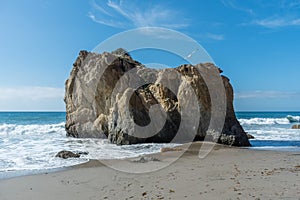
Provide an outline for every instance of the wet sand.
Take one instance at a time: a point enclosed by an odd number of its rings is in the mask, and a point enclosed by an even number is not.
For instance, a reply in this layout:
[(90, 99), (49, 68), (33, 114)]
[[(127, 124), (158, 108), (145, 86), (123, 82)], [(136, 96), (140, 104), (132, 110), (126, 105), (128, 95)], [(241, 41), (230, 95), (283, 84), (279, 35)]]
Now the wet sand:
[[(196, 199), (300, 199), (300, 152), (288, 152), (253, 150), (216, 145), (213, 150), (203, 159), (198, 159), (198, 152), (202, 142), (192, 144), (187, 150), (183, 147), (174, 151), (169, 151), (134, 159), (101, 161), (94, 160), (85, 164), (79, 165), (63, 171), (0, 180), (0, 200), (35, 199), (92, 199)], [(134, 174), (120, 171), (107, 167), (103, 162), (123, 170), (141, 172)], [(151, 172), (144, 173), (138, 170), (150, 171), (165, 163), (165, 168)], [(177, 160), (168, 166), (168, 162), (173, 159)], [(177, 155), (184, 153), (180, 158), (176, 159)]]

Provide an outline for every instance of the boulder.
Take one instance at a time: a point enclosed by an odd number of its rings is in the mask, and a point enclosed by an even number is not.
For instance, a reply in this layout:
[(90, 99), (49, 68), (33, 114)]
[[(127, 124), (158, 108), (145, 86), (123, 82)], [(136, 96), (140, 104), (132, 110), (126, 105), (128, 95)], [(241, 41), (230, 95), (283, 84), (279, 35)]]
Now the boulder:
[(75, 158), (79, 158), (80, 156), (80, 154), (78, 153), (74, 153), (70, 151), (63, 150), (63, 151), (58, 152), (55, 157), (64, 158), (62, 159)]
[(252, 135), (248, 133), (247, 134), (248, 139), (254, 139), (256, 138)]
[(292, 126), (292, 129), (300, 129), (300, 124), (296, 124)]
[[(222, 71), (212, 63), (202, 63), (195, 66), (188, 64), (170, 69), (149, 69), (137, 61), (133, 60), (125, 50), (119, 49), (111, 53), (105, 52), (101, 54), (81, 51), (74, 64), (69, 78), (66, 82), (65, 100), (66, 106), (66, 128), (67, 136), (80, 137), (107, 138), (113, 143), (122, 145), (142, 143), (165, 143), (183, 141), (202, 140), (209, 137), (212, 141), (235, 146), (250, 146), (248, 137), (236, 118), (233, 106), (233, 89), (227, 77), (221, 75)], [(224, 84), (226, 99), (225, 112), (223, 122), (220, 111), (212, 111), (213, 98), (218, 98), (218, 94), (210, 94), (208, 86), (204, 79), (203, 74), (209, 77), (209, 84), (215, 85), (218, 79)], [(221, 132), (217, 132), (210, 126), (221, 121)]]

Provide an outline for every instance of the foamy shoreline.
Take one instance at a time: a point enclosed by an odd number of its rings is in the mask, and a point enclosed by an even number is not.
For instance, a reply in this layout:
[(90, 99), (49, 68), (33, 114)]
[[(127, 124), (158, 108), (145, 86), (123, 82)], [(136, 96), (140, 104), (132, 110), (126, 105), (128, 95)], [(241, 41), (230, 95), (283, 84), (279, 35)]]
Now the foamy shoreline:
[[(138, 155), (159, 152), (162, 144), (141, 144), (125, 146), (119, 146), (112, 144), (108, 140), (66, 137), (65, 126), (65, 112), (55, 113), (42, 112), (40, 113), (7, 112), (9, 113), (0, 113), (0, 171), (13, 171), (4, 175), (12, 174), (16, 171), (17, 176), (22, 175), (23, 171), (28, 171), (23, 174), (31, 174), (42, 169), (55, 169), (74, 165), (85, 162), (89, 159), (116, 159), (132, 157)], [(244, 130), (253, 135), (256, 139), (250, 141), (254, 148), (273, 150), (292, 151), (300, 149), (300, 130), (291, 129), (293, 123), (288, 123), (286, 116), (291, 115), (296, 117), (300, 117), (300, 112), (258, 112), (237, 112), (238, 117), (243, 123)], [(63, 160), (55, 157), (56, 153), (62, 150), (67, 150), (75, 152), (89, 152), (89, 155), (82, 156), (80, 159), (69, 160)], [(2, 177), (1, 172), (0, 172), (0, 178)]]
[[(213, 150), (205, 159), (198, 159), (198, 151), (202, 143), (198, 142), (194, 144), (184, 153), (182, 157), (167, 167), (157, 171), (143, 174), (133, 174), (121, 172), (107, 167), (100, 161), (93, 161), (57, 172), (13, 178), (6, 180), (0, 180), (0, 198), (3, 199), (152, 199), (261, 199), (280, 199), (284, 198), (299, 199), (300, 193), (299, 185), (300, 179), (300, 152), (286, 152), (253, 150), (216, 145)], [(161, 161), (135, 162), (135, 165), (146, 168), (158, 162), (165, 162), (180, 152), (174, 151), (148, 155)], [(112, 160), (116, 164), (121, 163), (124, 167), (124, 161)], [(127, 163), (133, 163), (131, 159), (127, 159)]]

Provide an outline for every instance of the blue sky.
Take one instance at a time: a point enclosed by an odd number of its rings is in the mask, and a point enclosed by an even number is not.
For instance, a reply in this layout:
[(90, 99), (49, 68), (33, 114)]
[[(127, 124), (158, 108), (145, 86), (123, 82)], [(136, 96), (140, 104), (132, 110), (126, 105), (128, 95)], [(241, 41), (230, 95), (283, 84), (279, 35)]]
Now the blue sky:
[(72, 65), (80, 50), (84, 49), (91, 50), (101, 42), (113, 35), (130, 29), (147, 26), (170, 28), (181, 32), (193, 38), (205, 48), (218, 66), (224, 70), (224, 74), (230, 78), (235, 90), (235, 104), (236, 110), (243, 111), (289, 110), (300, 111), (300, 89), (299, 85), (300, 63), (300, 0), (218, 0), (210, 1), (204, 0), (170, 1), (104, 0), (93, 1), (53, 0), (29, 0), (25, 1), (9, 0), (0, 0), (0, 56), (1, 60), (0, 71), (0, 110), (64, 110), (63, 98), (64, 94), (64, 82), (68, 78)]

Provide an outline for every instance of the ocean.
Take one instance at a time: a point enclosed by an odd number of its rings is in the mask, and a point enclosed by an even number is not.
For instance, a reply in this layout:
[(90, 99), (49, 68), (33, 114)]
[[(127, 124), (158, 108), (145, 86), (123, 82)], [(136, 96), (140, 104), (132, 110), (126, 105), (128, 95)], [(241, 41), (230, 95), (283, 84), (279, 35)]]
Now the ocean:
[[(124, 146), (119, 146), (112, 144), (106, 139), (82, 139), (67, 137), (64, 129), (65, 121), (65, 112), (0, 112), (0, 179), (18, 175), (30, 174), (60, 169), (66, 167), (86, 162), (90, 159), (106, 159), (135, 157), (141, 155), (159, 152), (162, 147), (167, 147), (174, 146), (177, 144), (143, 144)], [(254, 149), (270, 150), (289, 151), (300, 151), (300, 130), (295, 130), (291, 129), (293, 123), (289, 121), (293, 119), (296, 121), (300, 119), (300, 112), (237, 112), (237, 117), (245, 131), (253, 135), (255, 139), (250, 141)], [(88, 155), (83, 155), (79, 158), (66, 160), (55, 157), (60, 150), (69, 150), (75, 152), (88, 152)], [(287, 116), (290, 116), (288, 120)]]
[(236, 114), (238, 119), (240, 123), (243, 127), (246, 132), (254, 136), (255, 138), (254, 140), (250, 140), (253, 149), (273, 150), (288, 151), (300, 151), (300, 130), (292, 129), (293, 124), (300, 123), (300, 112), (237, 112)]

